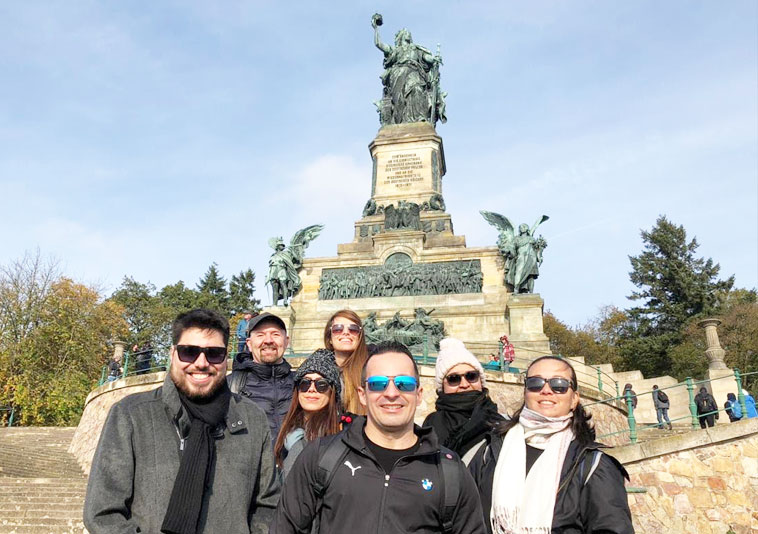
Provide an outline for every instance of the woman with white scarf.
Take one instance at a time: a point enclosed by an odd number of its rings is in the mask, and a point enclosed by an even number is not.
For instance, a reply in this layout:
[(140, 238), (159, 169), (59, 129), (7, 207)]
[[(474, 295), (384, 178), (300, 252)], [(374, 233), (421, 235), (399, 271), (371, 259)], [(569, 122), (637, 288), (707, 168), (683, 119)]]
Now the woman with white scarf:
[(476, 455), (469, 467), (479, 487), (486, 524), (491, 534), (634, 534), (623, 478), (628, 478), (626, 471), (616, 459), (600, 452), (602, 445), (594, 441), (595, 432), (589, 421), (591, 415), (581, 407), (575, 370), (566, 360), (555, 356), (544, 356), (533, 361), (526, 372), (524, 402), (511, 418), (495, 427), (490, 444)]

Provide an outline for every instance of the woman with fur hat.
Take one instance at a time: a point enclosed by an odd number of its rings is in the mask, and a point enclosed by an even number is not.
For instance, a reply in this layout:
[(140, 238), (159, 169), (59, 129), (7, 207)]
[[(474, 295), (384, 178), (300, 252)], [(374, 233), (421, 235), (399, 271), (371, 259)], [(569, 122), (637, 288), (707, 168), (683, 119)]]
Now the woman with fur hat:
[(295, 375), (292, 402), (284, 420), (274, 447), (275, 460), (284, 478), (297, 457), (308, 442), (316, 438), (337, 433), (341, 430), (340, 415), (340, 406), (341, 392), (340, 375), (333, 352), (325, 349), (319, 349), (309, 356), (301, 365)]
[(455, 451), (467, 465), (478, 448), (484, 444), (492, 426), (502, 420), (497, 405), (489, 398), (483, 367), (477, 358), (467, 349), (462, 341), (454, 338), (445, 338), (440, 343), (440, 349), (435, 368), (435, 388), (437, 392), (436, 411), (428, 415), (422, 426), (434, 428), (441, 444)]

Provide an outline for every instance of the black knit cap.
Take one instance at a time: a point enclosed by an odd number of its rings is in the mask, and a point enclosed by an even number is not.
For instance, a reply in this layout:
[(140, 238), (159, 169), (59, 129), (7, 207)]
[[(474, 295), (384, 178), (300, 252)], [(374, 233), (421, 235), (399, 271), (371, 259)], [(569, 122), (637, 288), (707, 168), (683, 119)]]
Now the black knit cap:
[(341, 385), (339, 369), (333, 352), (327, 349), (318, 349), (307, 358), (300, 366), (295, 375), (295, 383), (298, 384), (304, 377), (307, 373), (316, 373), (322, 376), (335, 390), (337, 401), (339, 404), (341, 396)]

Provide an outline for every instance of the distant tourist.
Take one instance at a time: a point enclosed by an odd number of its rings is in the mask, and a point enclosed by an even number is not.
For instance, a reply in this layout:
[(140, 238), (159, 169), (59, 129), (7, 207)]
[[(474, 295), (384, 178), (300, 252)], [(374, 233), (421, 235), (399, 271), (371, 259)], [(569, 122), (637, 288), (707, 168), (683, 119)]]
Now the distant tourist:
[(232, 372), (227, 379), (232, 393), (239, 393), (255, 402), (267, 414), (272, 440), (275, 440), (291, 404), (294, 385), (294, 374), (289, 363), (283, 358), (289, 342), (284, 321), (277, 316), (269, 313), (264, 313), (254, 317), (249, 321), (246, 346), (250, 352), (242, 352), (235, 355)]
[(266, 418), (259, 408), (229, 391), (226, 381), (227, 347), (230, 331), (228, 320), (214, 311), (199, 309), (178, 315), (172, 326), (171, 364), (162, 386), (154, 390), (130, 395), (113, 405), (103, 428), (91, 468), (83, 514), (86, 529), (91, 534), (111, 534), (116, 532), (171, 533), (239, 533), (266, 532), (279, 497), (279, 488)]
[(631, 398), (632, 406), (633, 409), (636, 409), (638, 400), (636, 394), (632, 388), (632, 384), (630, 383), (625, 384), (622, 396), (624, 403), (626, 403), (627, 393), (629, 393)]
[(147, 341), (139, 347), (136, 343), (133, 347), (133, 353), (135, 360), (135, 367), (136, 371), (135, 374), (140, 375), (148, 373), (152, 367), (152, 362), (153, 350), (151, 342)]
[(701, 387), (699, 392), (694, 399), (697, 411), (700, 428), (713, 427), (715, 422), (719, 418), (718, 407), (714, 398), (707, 390), (705, 387)]
[(483, 367), (477, 358), (467, 349), (462, 341), (454, 338), (443, 338), (440, 343), (440, 351), (436, 361), (435, 372), (435, 388), (437, 395), (435, 406), (436, 411), (427, 416), (422, 426), (434, 428), (441, 444), (455, 451), (467, 466), (478, 449), (484, 445), (494, 425), (500, 422), (503, 418), (498, 412), (498, 407), (491, 399), (487, 390)]
[(361, 371), (366, 360), (368, 352), (365, 340), (365, 334), (360, 317), (350, 309), (343, 309), (333, 314), (327, 322), (324, 331), (324, 344), (326, 348), (334, 352), (337, 364), (339, 366), (343, 383), (343, 411), (353, 414), (362, 415), (366, 412), (358, 397), (358, 389), (361, 385)]
[(743, 388), (742, 391), (744, 397), (744, 401), (746, 408), (746, 418), (753, 418), (758, 417), (758, 412), (756, 409), (756, 402), (754, 398), (747, 390)]
[(662, 429), (664, 428), (663, 421), (667, 422), (669, 430), (672, 430), (672, 425), (668, 416), (668, 411), (670, 405), (668, 395), (663, 391), (658, 389), (658, 385), (653, 385), (652, 395), (658, 423), (658, 428)]
[(294, 377), (295, 385), (291, 405), (278, 435), (274, 449), (277, 464), (285, 478), (296, 459), (307, 443), (317, 438), (338, 433), (341, 429), (340, 420), (341, 387), (339, 371), (333, 353), (326, 349), (319, 349), (308, 357), (299, 367)]
[(479, 488), (488, 531), (492, 534), (569, 532), (577, 534), (603, 533), (630, 534), (634, 532), (624, 481), (628, 476), (623, 466), (614, 458), (601, 452), (602, 445), (595, 442), (595, 430), (589, 422), (591, 415), (582, 407), (577, 389), (577, 376), (572, 366), (564, 358), (545, 356), (532, 361), (526, 373), (523, 405), (510, 418), (500, 423), (490, 444), (478, 452), (469, 466)]
[(740, 405), (734, 393), (727, 393), (727, 400), (724, 404), (725, 411), (729, 418), (731, 422), (739, 421), (742, 417), (742, 410)]
[(249, 322), (253, 315), (250, 311), (244, 311), (243, 314), (243, 318), (238, 322), (236, 330), (237, 340), (238, 341), (237, 348), (237, 353), (242, 353), (245, 349)]
[(110, 383), (110, 381), (114, 381), (120, 378), (123, 372), (121, 365), (121, 358), (113, 355), (110, 360), (108, 364), (108, 374), (107, 379)]

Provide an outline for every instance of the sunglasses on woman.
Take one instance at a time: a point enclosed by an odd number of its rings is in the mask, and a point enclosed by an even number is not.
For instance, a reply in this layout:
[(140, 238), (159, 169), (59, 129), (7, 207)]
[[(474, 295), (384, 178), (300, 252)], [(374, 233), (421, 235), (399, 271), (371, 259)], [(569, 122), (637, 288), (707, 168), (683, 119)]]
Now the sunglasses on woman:
[(211, 364), (219, 364), (225, 361), (227, 354), (227, 347), (203, 347), (192, 345), (177, 345), (176, 349), (179, 360), (185, 363), (194, 363), (201, 353), (204, 353), (207, 361)]
[(326, 380), (322, 378), (313, 380), (308, 378), (304, 378), (299, 381), (297, 385), (298, 391), (304, 393), (310, 390), (311, 384), (315, 384), (315, 388), (318, 393), (325, 393), (329, 389), (330, 385)]
[(479, 372), (472, 370), (462, 374), (457, 373), (453, 373), (449, 374), (445, 377), (446, 382), (451, 386), (457, 386), (461, 384), (462, 378), (465, 378), (469, 384), (474, 384), (479, 382), (480, 376)]
[(348, 333), (355, 336), (359, 335), (362, 329), (359, 325), (355, 324), (351, 324), (347, 325), (338, 323), (331, 326), (331, 334), (340, 334), (347, 328)]
[(382, 392), (386, 390), (391, 379), (397, 390), (401, 392), (412, 392), (416, 391), (418, 384), (416, 378), (412, 376), (400, 375), (392, 377), (390, 376), (377, 375), (367, 378), (366, 382), (368, 390), (372, 392)]
[(566, 378), (558, 377), (547, 379), (536, 376), (527, 377), (525, 381), (525, 388), (531, 392), (537, 392), (541, 391), (546, 383), (547, 383), (552, 391), (557, 394), (563, 394), (573, 387), (572, 381)]

